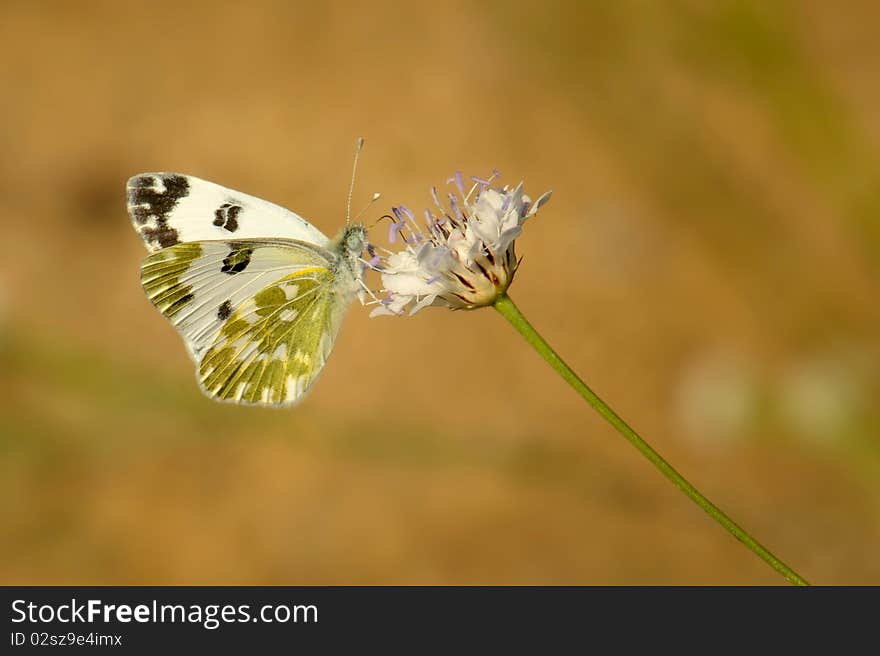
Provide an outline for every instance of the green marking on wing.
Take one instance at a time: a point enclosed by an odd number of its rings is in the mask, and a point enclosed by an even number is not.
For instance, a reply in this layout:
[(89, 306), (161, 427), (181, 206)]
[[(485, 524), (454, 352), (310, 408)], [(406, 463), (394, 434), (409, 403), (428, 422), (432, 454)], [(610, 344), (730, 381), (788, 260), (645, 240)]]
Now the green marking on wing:
[(203, 253), (200, 243), (192, 243), (182, 243), (153, 253), (144, 260), (141, 271), (141, 281), (148, 298), (166, 317), (173, 318), (177, 312), (193, 300), (193, 286), (181, 283), (181, 277)]
[(342, 310), (334, 285), (334, 274), (325, 267), (311, 267), (286, 276), (263, 288), (227, 318), (211, 346), (205, 351), (199, 364), (200, 381), (206, 391), (217, 399), (272, 404), (278, 404), (295, 400), (305, 392), (323, 367), (339, 326)]

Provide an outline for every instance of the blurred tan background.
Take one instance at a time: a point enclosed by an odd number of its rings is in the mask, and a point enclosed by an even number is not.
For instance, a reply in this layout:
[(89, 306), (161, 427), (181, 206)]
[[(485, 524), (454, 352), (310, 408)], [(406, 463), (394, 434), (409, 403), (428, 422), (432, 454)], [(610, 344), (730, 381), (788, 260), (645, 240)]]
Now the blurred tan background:
[(330, 234), (341, 226), (355, 138), (367, 138), (354, 206), (381, 190), (375, 217), (393, 204), (427, 207), (429, 188), (456, 170), (483, 175), (495, 167), (534, 196), (553, 187), (554, 197), (517, 244), (525, 259), (511, 296), (570, 364), (702, 490), (812, 582), (880, 584), (880, 47), (877, 3), (683, 1), (432, 3), (6, 2), (0, 3), (0, 218), (5, 232), (0, 278), (0, 583), (277, 584), (399, 583), (775, 584), (783, 581), (685, 499), (566, 387), (494, 312), (428, 310), (411, 319), (376, 318), (353, 306), (323, 377), (303, 405), (283, 412), (221, 406), (201, 397), (180, 338), (145, 299), (137, 278), (144, 251), (125, 214), (124, 181), (136, 172), (176, 169), (289, 206)]

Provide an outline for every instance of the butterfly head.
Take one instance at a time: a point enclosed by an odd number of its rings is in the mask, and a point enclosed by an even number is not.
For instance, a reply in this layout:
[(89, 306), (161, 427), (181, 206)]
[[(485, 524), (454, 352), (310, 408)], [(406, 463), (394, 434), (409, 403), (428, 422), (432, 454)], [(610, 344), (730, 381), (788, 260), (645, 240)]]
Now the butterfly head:
[(337, 251), (346, 265), (352, 273), (360, 272), (361, 268), (360, 261), (361, 255), (367, 246), (367, 228), (362, 224), (356, 222), (345, 227), (337, 241)]

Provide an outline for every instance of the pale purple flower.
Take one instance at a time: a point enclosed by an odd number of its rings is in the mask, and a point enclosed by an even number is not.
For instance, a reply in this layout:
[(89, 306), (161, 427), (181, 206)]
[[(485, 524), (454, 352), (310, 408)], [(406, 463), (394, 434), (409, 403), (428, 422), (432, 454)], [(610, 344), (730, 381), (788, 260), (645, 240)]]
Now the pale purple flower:
[(523, 185), (495, 189), (491, 186), (499, 174), (494, 170), (490, 178), (472, 177), (474, 185), (466, 194), (461, 173), (457, 173), (446, 182), (455, 185), (460, 194), (449, 193), (447, 204), (442, 203), (435, 187), (430, 193), (439, 211), (439, 216), (430, 210), (425, 210), (426, 232), (417, 224), (412, 213), (404, 205), (391, 209), (397, 218), (390, 234), (394, 239), (408, 218), (413, 239), (405, 238), (402, 250), (385, 255), (380, 266), (384, 296), (370, 315), (413, 313), (427, 306), (443, 306), (455, 309), (474, 309), (492, 304), (510, 286), (519, 262), (515, 254), (514, 241), (522, 233), (522, 224), (550, 199), (549, 191), (533, 202), (523, 192)]

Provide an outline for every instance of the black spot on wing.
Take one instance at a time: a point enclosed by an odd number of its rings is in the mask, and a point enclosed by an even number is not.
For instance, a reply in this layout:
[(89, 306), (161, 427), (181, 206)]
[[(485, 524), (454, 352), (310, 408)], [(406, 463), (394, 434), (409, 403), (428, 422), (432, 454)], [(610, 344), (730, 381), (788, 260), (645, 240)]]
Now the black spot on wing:
[(194, 295), (191, 293), (187, 293), (174, 300), (169, 306), (163, 309), (163, 313), (168, 317), (172, 317), (182, 308), (194, 300)]
[[(134, 221), (141, 226), (150, 222), (154, 224), (141, 229), (144, 240), (158, 245), (163, 248), (179, 243), (178, 233), (176, 229), (168, 225), (168, 217), (180, 200), (189, 194), (190, 186), (187, 177), (176, 175), (166, 176), (140, 176), (133, 179), (129, 185), (128, 192), (129, 211)], [(157, 177), (163, 187), (162, 191), (157, 190)]]
[(217, 315), (220, 320), (225, 320), (231, 315), (232, 311), (231, 300), (226, 300), (219, 306)]
[(230, 232), (235, 232), (239, 226), (237, 219), (243, 207), (229, 203), (224, 203), (215, 211), (214, 216), (213, 225), (223, 228)]
[(243, 246), (233, 245), (229, 255), (223, 261), (223, 265), (221, 268), (221, 272), (233, 275), (244, 271), (250, 263), (253, 248)]
[[(177, 175), (168, 175), (168, 176), (141, 176), (134, 179), (128, 188), (128, 199), (132, 216), (139, 223), (144, 223), (152, 218), (159, 220), (167, 220), (169, 214), (181, 199), (188, 195), (190, 186), (186, 177)], [(156, 188), (157, 177), (161, 180), (164, 189), (159, 192)]]
[(166, 248), (179, 243), (178, 232), (169, 226), (163, 221), (157, 223), (156, 227), (146, 227), (141, 230), (143, 236), (146, 241), (158, 244), (162, 248)]

